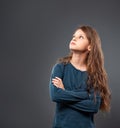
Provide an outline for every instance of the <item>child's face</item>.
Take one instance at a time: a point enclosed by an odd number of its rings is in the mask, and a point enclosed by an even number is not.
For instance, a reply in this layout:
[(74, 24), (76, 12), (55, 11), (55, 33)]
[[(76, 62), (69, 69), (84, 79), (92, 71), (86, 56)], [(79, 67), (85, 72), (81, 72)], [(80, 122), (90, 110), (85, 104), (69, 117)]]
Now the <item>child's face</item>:
[(73, 37), (71, 41), (70, 42), (69, 46), (70, 50), (74, 51), (78, 51), (83, 52), (90, 50), (90, 45), (85, 33), (80, 29), (79, 29), (76, 31), (75, 32), (73, 35)]

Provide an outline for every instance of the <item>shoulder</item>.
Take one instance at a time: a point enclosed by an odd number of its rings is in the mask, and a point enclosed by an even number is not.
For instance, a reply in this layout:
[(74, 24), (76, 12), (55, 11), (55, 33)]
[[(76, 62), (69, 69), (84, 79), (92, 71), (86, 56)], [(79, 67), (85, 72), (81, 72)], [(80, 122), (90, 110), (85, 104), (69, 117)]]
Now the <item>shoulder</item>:
[(52, 71), (52, 75), (53, 77), (58, 76), (56, 77), (62, 78), (64, 69), (64, 64), (62, 63), (57, 63), (53, 66)]
[(53, 70), (58, 69), (62, 70), (64, 68), (65, 64), (63, 63), (56, 63), (55, 65), (54, 63)]

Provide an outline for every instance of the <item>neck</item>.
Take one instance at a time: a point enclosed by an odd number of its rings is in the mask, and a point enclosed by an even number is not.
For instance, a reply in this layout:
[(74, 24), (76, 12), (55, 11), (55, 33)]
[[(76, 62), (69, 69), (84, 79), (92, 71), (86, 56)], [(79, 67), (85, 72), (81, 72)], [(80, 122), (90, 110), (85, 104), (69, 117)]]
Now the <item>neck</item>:
[(83, 53), (81, 53), (73, 52), (72, 57), (70, 61), (72, 65), (73, 65), (78, 69), (82, 70), (86, 70), (87, 69), (86, 66), (86, 60), (87, 54)]

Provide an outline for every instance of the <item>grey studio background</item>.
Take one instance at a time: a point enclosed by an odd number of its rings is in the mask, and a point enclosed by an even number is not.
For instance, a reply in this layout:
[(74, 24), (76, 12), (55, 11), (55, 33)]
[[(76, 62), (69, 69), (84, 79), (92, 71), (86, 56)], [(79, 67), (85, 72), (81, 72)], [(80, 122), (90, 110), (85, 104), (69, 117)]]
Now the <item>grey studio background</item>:
[(120, 41), (120, 17), (119, 13), (120, 11), (119, 4), (120, 4), (119, 0), (61, 0), (1, 0), (0, 3), (0, 128), (51, 128), (54, 114), (55, 104), (50, 101), (49, 94), (49, 90), (48, 85), (52, 66), (56, 62), (57, 58), (67, 55), (69, 51), (68, 46), (70, 40), (75, 29), (79, 25), (86, 24), (91, 26), (95, 28), (100, 35), (105, 58), (105, 66), (108, 73), (110, 86), (112, 91), (112, 108), (110, 113), (106, 114), (98, 113), (95, 119), (96, 124), (96, 128), (119, 128), (120, 116), (119, 110), (120, 108), (120, 104), (119, 100), (120, 94), (120, 83), (119, 78), (120, 74), (119, 69), (120, 61), (119, 57)]

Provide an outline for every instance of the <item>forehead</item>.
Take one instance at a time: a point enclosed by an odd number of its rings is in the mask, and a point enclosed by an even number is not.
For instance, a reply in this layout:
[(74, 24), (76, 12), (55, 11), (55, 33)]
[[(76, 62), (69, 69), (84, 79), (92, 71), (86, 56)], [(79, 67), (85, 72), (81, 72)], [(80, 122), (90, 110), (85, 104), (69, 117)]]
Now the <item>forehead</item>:
[(79, 29), (75, 31), (73, 35), (79, 35), (77, 36), (81, 35), (86, 36), (86, 34), (80, 29)]

